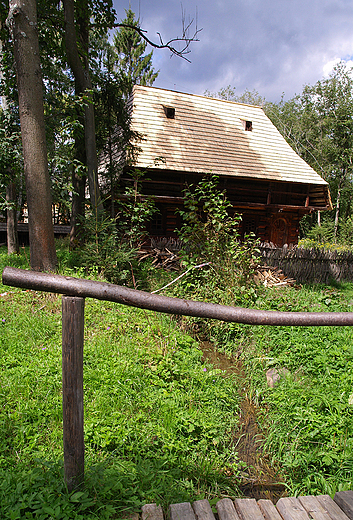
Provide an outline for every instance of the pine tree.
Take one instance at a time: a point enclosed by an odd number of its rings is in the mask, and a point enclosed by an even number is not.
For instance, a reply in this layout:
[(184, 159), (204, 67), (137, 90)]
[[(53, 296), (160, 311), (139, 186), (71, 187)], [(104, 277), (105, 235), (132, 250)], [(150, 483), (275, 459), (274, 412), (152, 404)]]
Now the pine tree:
[[(152, 59), (153, 51), (146, 55), (144, 54), (147, 44), (134, 29), (127, 27), (121, 27), (114, 36), (114, 49), (116, 57), (115, 64), (117, 70), (123, 80), (125, 80), (126, 88), (126, 95), (130, 94), (134, 84), (151, 86), (158, 76), (159, 71), (155, 72), (152, 66)], [(126, 17), (121, 24), (132, 27), (139, 27), (139, 20), (135, 20), (135, 14), (130, 8), (126, 11)]]

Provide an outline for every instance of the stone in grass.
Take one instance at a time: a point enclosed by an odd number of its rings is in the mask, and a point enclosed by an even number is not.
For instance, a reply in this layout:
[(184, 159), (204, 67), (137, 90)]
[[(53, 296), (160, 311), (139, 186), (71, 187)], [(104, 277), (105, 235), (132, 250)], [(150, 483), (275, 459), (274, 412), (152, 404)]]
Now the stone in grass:
[(280, 380), (281, 379), (289, 375), (289, 370), (285, 368), (281, 368), (277, 369), (276, 368), (272, 368), (266, 371), (266, 375), (267, 383), (270, 388), (274, 388), (274, 387)]

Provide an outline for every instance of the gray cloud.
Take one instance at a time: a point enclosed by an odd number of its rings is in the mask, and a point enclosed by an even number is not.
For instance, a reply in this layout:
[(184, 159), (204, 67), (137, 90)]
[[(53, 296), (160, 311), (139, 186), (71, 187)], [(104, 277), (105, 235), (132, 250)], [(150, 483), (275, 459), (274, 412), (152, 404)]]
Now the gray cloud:
[[(183, 0), (183, 8), (191, 18), (198, 12), (198, 26), (203, 29), (199, 36), (200, 41), (192, 44), (190, 57), (192, 64), (172, 56), (165, 50), (154, 50), (154, 67), (161, 72), (154, 86), (202, 95), (206, 89), (216, 91), (230, 83), (240, 95), (245, 88), (258, 90), (267, 100), (278, 101), (284, 91), (286, 99), (300, 92), (304, 84), (312, 84), (323, 77), (325, 64), (337, 59), (350, 59), (353, 54), (353, 1), (346, 0), (203, 0), (200, 4), (195, 0)], [(181, 35), (181, 5), (179, 0), (130, 0), (131, 9), (140, 17), (142, 27), (147, 30), (149, 38), (157, 40), (157, 31), (166, 39)], [(124, 17), (124, 7), (129, 7), (129, 2), (114, 1), (119, 18)]]

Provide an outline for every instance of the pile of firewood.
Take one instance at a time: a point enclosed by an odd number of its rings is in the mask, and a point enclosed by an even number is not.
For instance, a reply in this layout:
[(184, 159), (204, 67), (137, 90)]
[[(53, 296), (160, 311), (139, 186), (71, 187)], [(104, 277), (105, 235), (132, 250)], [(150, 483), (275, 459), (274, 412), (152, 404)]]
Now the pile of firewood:
[(268, 266), (259, 266), (256, 270), (254, 276), (256, 283), (262, 284), (266, 287), (271, 287), (292, 286), (296, 285), (296, 280), (286, 277), (282, 271), (282, 270), (277, 267)]
[[(150, 245), (143, 245), (138, 252), (139, 262), (151, 257), (153, 266), (159, 268), (176, 271), (180, 270), (180, 260), (179, 253), (181, 246), (180, 240), (172, 239), (156, 240), (152, 239)], [(271, 287), (292, 286), (296, 284), (296, 280), (285, 276), (280, 268), (266, 265), (257, 267), (254, 276), (255, 280), (258, 284), (262, 284), (266, 287)]]
[(159, 249), (155, 247), (150, 249), (142, 249), (138, 250), (139, 262), (148, 258), (152, 258), (152, 265), (155, 267), (162, 268), (168, 270), (173, 270), (178, 271), (180, 268), (180, 260), (177, 252), (170, 251), (168, 248)]

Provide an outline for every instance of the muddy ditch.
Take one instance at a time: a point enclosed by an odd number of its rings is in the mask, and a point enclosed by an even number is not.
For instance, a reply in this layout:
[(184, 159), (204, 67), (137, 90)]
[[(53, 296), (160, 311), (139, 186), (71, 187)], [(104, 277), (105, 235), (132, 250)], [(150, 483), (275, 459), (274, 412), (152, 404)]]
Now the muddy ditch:
[(239, 388), (244, 390), (244, 395), (240, 404), (241, 409), (239, 419), (239, 425), (238, 430), (234, 432), (234, 442), (237, 449), (239, 460), (245, 464), (241, 472), (242, 478), (240, 488), (244, 496), (259, 499), (269, 499), (276, 503), (278, 499), (286, 495), (286, 488), (280, 475), (279, 469), (272, 464), (264, 450), (264, 434), (261, 429), (258, 422), (259, 411), (249, 399), (246, 395), (246, 376), (242, 365), (240, 361), (230, 357), (216, 350), (212, 343), (206, 342), (201, 342), (200, 347), (203, 352), (203, 358), (211, 363), (214, 367), (223, 370), (226, 377), (227, 374), (235, 374), (239, 382)]

